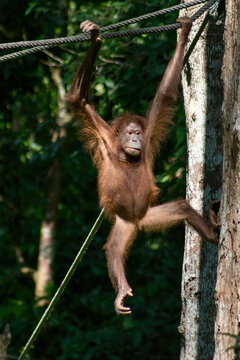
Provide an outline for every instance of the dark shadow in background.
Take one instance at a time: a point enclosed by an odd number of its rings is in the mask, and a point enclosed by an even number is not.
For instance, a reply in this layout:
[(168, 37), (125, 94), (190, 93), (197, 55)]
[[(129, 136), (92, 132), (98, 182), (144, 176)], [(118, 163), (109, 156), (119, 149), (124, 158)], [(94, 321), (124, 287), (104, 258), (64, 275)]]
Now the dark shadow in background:
[[(221, 199), (222, 171), (222, 134), (221, 111), (223, 96), (223, 91), (221, 77), (221, 70), (223, 61), (224, 47), (223, 37), (224, 27), (224, 18), (219, 17), (224, 10), (224, 4), (220, 5), (218, 19), (210, 18), (209, 24), (207, 32), (206, 44), (208, 84), (207, 85), (207, 114), (205, 155), (204, 202), (205, 216), (209, 209), (209, 200)], [(198, 342), (198, 360), (209, 360), (213, 359), (215, 347), (214, 334), (214, 322), (216, 313), (215, 298), (214, 299), (216, 282), (218, 257), (218, 247), (206, 242), (202, 242), (201, 253), (199, 299), (199, 319)]]

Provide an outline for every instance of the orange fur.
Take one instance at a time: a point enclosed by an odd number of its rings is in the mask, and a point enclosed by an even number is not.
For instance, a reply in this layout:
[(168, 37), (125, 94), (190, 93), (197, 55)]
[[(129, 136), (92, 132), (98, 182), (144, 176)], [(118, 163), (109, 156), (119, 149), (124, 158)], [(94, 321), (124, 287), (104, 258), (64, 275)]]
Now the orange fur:
[[(93, 106), (89, 104), (88, 97), (90, 79), (94, 62), (101, 43), (100, 30), (98, 26), (89, 21), (85, 21), (82, 25), (83, 31), (92, 31), (92, 44), (87, 53), (75, 76), (67, 99), (74, 107), (77, 114), (81, 120), (80, 136), (98, 169), (98, 186), (100, 206), (105, 208), (105, 213), (114, 224), (104, 248), (106, 252), (109, 275), (113, 285), (117, 292), (115, 307), (117, 314), (128, 314), (132, 311), (128, 308), (123, 306), (125, 296), (132, 296), (132, 291), (125, 276), (124, 265), (127, 253), (136, 235), (138, 230), (151, 231), (164, 229), (181, 221), (186, 220), (201, 234), (213, 242), (217, 242), (216, 235), (186, 201), (176, 201), (171, 203), (152, 207), (157, 199), (159, 190), (154, 181), (153, 166), (155, 155), (159, 152), (161, 143), (165, 140), (167, 127), (171, 125), (177, 96), (177, 88), (182, 68), (184, 53), (184, 49), (191, 26), (191, 19), (183, 18), (179, 20), (182, 24), (178, 43), (172, 59), (168, 65), (162, 80), (147, 114), (146, 118), (128, 112), (115, 119), (110, 126), (97, 114)], [(129, 141), (121, 142), (122, 134), (124, 139), (129, 135), (127, 126), (132, 123), (136, 124), (135, 132), (131, 141), (135, 141), (133, 145), (140, 142), (142, 146), (128, 146)], [(135, 138), (136, 132), (139, 137)]]

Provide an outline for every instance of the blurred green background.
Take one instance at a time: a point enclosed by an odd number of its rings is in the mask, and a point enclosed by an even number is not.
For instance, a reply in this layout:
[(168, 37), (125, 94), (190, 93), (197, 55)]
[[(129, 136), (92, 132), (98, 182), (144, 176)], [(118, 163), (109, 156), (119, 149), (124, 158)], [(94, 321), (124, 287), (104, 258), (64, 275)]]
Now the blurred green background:
[[(67, 114), (63, 122), (59, 113), (59, 89), (67, 91), (74, 74), (90, 43), (78, 43), (48, 50), (52, 54), (41, 52), (1, 64), (0, 101), (0, 309), (0, 332), (8, 322), (11, 326), (12, 341), (7, 353), (13, 358), (19, 355), (46, 306), (36, 306), (35, 295), (35, 285), (41, 227), (51, 194), (49, 172), (54, 163), (59, 163), (58, 173), (57, 222), (54, 240), (53, 278), (49, 285), (48, 294), (52, 296), (62, 280), (99, 212), (96, 184), (96, 171), (78, 139), (77, 122), (66, 108), (61, 109)], [(114, 312), (113, 303), (115, 296), (107, 272), (105, 258), (102, 248), (111, 226), (105, 220), (30, 354), (30, 359), (40, 360), (107, 359), (113, 360), (148, 359), (175, 360), (179, 357), (180, 338), (176, 330), (180, 320), (180, 290), (184, 231), (182, 226), (159, 234), (140, 234), (132, 248), (127, 264), (127, 275), (135, 296), (127, 302), (132, 306), (132, 317), (117, 317)], [(128, 110), (144, 115), (175, 47), (176, 31), (171, 31), (160, 34), (108, 40), (104, 41), (98, 58), (92, 83), (92, 99), (101, 116), (108, 121)], [(79, 34), (79, 23), (87, 18), (103, 26), (173, 5), (177, 1), (155, 0), (150, 1), (130, 0), (120, 1), (16, 0), (8, 1), (2, 0), (0, 4), (0, 42), (41, 39)], [(155, 171), (156, 181), (161, 190), (159, 201), (163, 202), (185, 196), (185, 164), (186, 154), (184, 113), (180, 94), (173, 128), (169, 129), (168, 139), (156, 161)], [(161, 25), (174, 22), (179, 14), (175, 13), (130, 26), (130, 28)], [(54, 75), (58, 74), (59, 88), (54, 80)], [(33, 270), (24, 272), (24, 268)]]

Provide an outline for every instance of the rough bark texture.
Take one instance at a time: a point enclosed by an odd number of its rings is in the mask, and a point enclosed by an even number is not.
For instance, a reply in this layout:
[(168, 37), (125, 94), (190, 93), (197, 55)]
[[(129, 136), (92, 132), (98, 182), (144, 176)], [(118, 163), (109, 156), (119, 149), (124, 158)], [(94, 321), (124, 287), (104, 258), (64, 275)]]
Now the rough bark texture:
[(240, 215), (239, 211), (240, 203), (240, 21), (240, 4), (239, 0), (226, 0), (226, 21), (224, 37), (225, 43), (225, 51), (222, 77), (224, 86), (224, 99), (222, 116), (224, 133), (223, 137), (224, 149), (223, 174), (223, 194), (221, 206), (221, 219), (222, 227), (219, 247), (217, 280), (216, 291), (216, 297), (217, 313), (215, 325), (215, 351), (214, 360), (229, 359), (227, 360), (239, 359), (239, 350), (230, 347), (236, 345), (236, 339), (229, 334), (234, 335), (239, 334), (240, 314)]
[[(211, 200), (221, 198), (222, 156), (222, 148), (221, 141), (222, 137), (221, 124), (222, 86), (220, 79), (223, 53), (223, 43), (222, 38), (223, 24), (216, 25), (215, 20), (211, 19), (199, 39), (183, 72), (183, 88), (187, 128), (188, 156), (187, 185), (187, 198), (193, 207), (201, 213), (206, 215)], [(214, 317), (215, 313), (214, 294), (216, 279), (217, 255), (217, 246), (204, 242), (193, 229), (187, 226), (186, 230), (182, 285), (182, 313), (179, 331), (182, 335), (181, 354), (181, 360), (209, 360), (213, 358), (214, 350)], [(196, 35), (204, 19), (205, 15), (194, 24), (190, 38), (190, 43)], [(192, 15), (188, 9), (187, 16)], [(196, 12), (196, 8), (191, 11)]]

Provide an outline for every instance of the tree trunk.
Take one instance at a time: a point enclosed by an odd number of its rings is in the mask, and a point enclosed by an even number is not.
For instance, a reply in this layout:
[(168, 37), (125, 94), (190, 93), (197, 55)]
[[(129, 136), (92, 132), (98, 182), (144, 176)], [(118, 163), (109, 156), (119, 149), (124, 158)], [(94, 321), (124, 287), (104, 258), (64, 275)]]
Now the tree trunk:
[(42, 306), (48, 301), (47, 297), (49, 293), (48, 287), (53, 281), (53, 276), (52, 267), (54, 255), (54, 235), (56, 227), (57, 209), (60, 187), (60, 167), (59, 162), (56, 158), (51, 165), (48, 173), (47, 180), (48, 185), (47, 188), (47, 203), (45, 217), (42, 222), (39, 248), (38, 265), (36, 276), (36, 283), (35, 296), (38, 301), (38, 306)]
[(7, 355), (7, 349), (11, 341), (11, 337), (10, 328), (9, 324), (7, 324), (4, 329), (3, 333), (1, 334), (0, 335), (0, 360), (7, 360), (8, 356)]
[(239, 348), (239, 340), (236, 347), (237, 339), (230, 335), (239, 335), (240, 317), (240, 214), (239, 210), (240, 204), (240, 21), (240, 4), (239, 0), (226, 0), (226, 20), (224, 37), (225, 43), (225, 50), (222, 76), (224, 91), (224, 98), (222, 115), (223, 127), (224, 158), (223, 163), (223, 193), (221, 205), (221, 224), (222, 224), (219, 248), (216, 293), (216, 297), (217, 313), (215, 325), (215, 351), (214, 360), (220, 360), (224, 359), (233, 360), (240, 359)]
[[(197, 43), (184, 70), (182, 79), (187, 129), (188, 158), (187, 181), (187, 199), (195, 209), (206, 216), (211, 201), (221, 197), (222, 151), (222, 136), (221, 125), (222, 85), (220, 80), (223, 52), (223, 44), (222, 40), (223, 24), (217, 26), (214, 19), (210, 18)], [(215, 311), (214, 294), (216, 279), (217, 255), (217, 246), (204, 242), (193, 229), (187, 226), (186, 231), (182, 281), (182, 312), (179, 330), (182, 336), (181, 351), (181, 360), (209, 360), (213, 358), (214, 350), (214, 319)], [(190, 36), (190, 43), (194, 39), (202, 24), (206, 15), (203, 15), (193, 26)], [(181, 14), (190, 16), (197, 10), (195, 9)]]
[[(35, 290), (35, 296), (38, 301), (38, 305), (41, 306), (45, 305), (48, 301), (47, 297), (49, 296), (49, 286), (53, 281), (53, 273), (52, 269), (54, 256), (54, 239), (57, 217), (57, 210), (60, 190), (61, 176), (60, 163), (56, 155), (49, 168), (47, 179), (47, 202), (45, 216), (42, 222), (39, 249), (38, 266), (35, 278), (36, 285)], [(53, 132), (52, 142), (62, 141), (61, 146), (64, 144), (63, 140), (66, 136), (65, 123), (71, 119), (67, 116), (65, 96), (65, 91), (62, 83), (61, 74), (61, 69), (53, 67), (51, 70), (53, 80), (58, 90), (58, 99), (57, 118), (56, 120), (58, 128)]]

